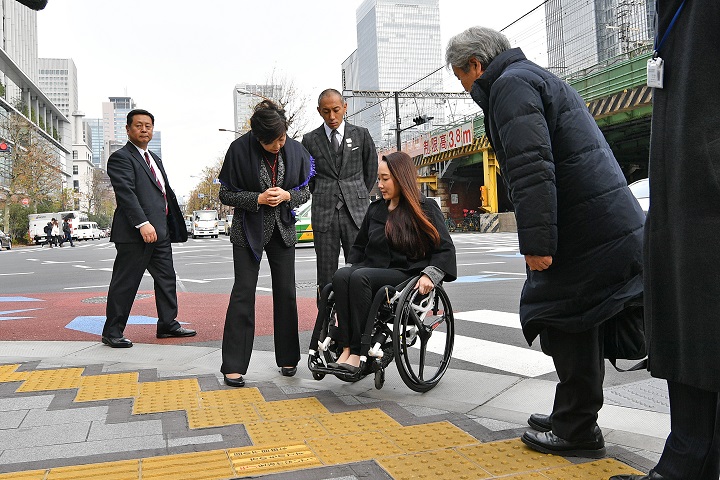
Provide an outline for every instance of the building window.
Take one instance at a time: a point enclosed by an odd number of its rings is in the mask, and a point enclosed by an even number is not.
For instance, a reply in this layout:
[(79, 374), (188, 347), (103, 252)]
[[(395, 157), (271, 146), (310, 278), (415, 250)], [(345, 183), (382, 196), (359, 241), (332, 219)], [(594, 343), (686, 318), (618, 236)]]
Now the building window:
[(77, 150), (73, 150), (73, 158), (74, 160), (78, 159), (78, 154)]
[(73, 174), (76, 175), (80, 172), (78, 172), (78, 167), (77, 165), (73, 165)]
[(75, 192), (79, 192), (79, 180), (74, 180), (73, 183), (73, 188)]

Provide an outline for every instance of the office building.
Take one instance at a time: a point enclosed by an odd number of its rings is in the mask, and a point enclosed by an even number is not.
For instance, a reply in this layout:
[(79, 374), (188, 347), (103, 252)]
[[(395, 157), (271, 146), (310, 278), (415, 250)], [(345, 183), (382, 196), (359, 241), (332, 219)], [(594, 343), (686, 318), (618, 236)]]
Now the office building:
[(74, 112), (78, 111), (78, 92), (77, 69), (72, 59), (44, 58), (38, 59), (38, 83), (42, 90), (53, 103), (68, 119)]
[(239, 133), (235, 134), (236, 138), (250, 130), (249, 120), (252, 115), (254, 107), (265, 98), (273, 100), (277, 102), (282, 96), (282, 86), (269, 84), (256, 84), (243, 83), (236, 84), (233, 90), (234, 116), (234, 130)]
[[(443, 92), (442, 76), (438, 74), (422, 79), (444, 64), (440, 34), (440, 21), (439, 0), (365, 0), (356, 10), (357, 48), (342, 65), (342, 89), (348, 91), (362, 90), (391, 92), (405, 90), (416, 92)], [(382, 104), (371, 107), (378, 99), (348, 97), (348, 115), (351, 122), (368, 128), (378, 146), (395, 143), (396, 114), (394, 100), (385, 100)], [(412, 126), (412, 118), (422, 115), (434, 116), (434, 123), (444, 123), (444, 100), (419, 98), (400, 102), (401, 127)], [(429, 124), (414, 130), (416, 134), (432, 126)], [(408, 137), (414, 132), (407, 132)]]
[(84, 123), (89, 131), (89, 137), (86, 142), (90, 147), (92, 151), (92, 160), (94, 165), (99, 168), (104, 168), (105, 166), (103, 162), (105, 144), (104, 139), (104, 130), (103, 119), (97, 118), (84, 118)]

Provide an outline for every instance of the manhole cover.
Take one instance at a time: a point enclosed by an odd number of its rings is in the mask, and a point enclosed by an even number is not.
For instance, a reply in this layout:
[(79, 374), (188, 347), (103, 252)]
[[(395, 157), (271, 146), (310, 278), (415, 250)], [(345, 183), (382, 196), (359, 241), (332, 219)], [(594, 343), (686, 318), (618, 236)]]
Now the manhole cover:
[[(82, 303), (96, 304), (107, 303), (107, 296), (101, 296), (99, 297), (92, 297), (81, 300)], [(153, 296), (152, 294), (136, 294), (135, 299), (136, 300), (142, 299), (149, 298)]]

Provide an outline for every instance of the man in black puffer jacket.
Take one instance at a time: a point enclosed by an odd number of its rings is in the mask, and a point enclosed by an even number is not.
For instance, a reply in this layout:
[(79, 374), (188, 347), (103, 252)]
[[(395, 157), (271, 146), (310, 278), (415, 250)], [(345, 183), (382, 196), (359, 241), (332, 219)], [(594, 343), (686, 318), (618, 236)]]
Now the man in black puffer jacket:
[(623, 312), (630, 303), (637, 304), (642, 295), (642, 237), (644, 214), (627, 186), (626, 180), (611, 150), (580, 95), (565, 82), (527, 59), (519, 48), (511, 49), (507, 38), (497, 31), (474, 26), (450, 39), (446, 53), (447, 63), (484, 113), (485, 131), (496, 155), (515, 210), (520, 252), (525, 256), (527, 279), (520, 298), (520, 318), (525, 339), (530, 343), (540, 334), (543, 350), (552, 356), (559, 379), (551, 415), (532, 414), (528, 423), (538, 432), (526, 432), (521, 439), (531, 448), (547, 453), (598, 458), (605, 456), (604, 438), (596, 422), (603, 400), (602, 384), (604, 377), (603, 323)]

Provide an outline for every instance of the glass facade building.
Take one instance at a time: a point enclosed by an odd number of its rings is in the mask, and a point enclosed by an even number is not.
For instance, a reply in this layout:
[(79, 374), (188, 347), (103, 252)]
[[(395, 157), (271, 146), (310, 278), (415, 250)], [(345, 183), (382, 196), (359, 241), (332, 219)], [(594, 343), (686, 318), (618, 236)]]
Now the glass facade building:
[(241, 133), (236, 133), (236, 138), (250, 130), (250, 125), (249, 120), (252, 115), (254, 107), (265, 97), (276, 101), (282, 97), (282, 86), (270, 84), (252, 84), (243, 83), (236, 84), (233, 90), (234, 116), (234, 130)]
[[(441, 45), (439, 0), (365, 0), (356, 11), (358, 45), (356, 50), (343, 64), (343, 90), (349, 90), (435, 92), (443, 92), (442, 75), (432, 75), (423, 79), (444, 64)], [(378, 146), (388, 143), (389, 138), (394, 145), (396, 119), (394, 100), (388, 100), (371, 107), (378, 99), (348, 98), (350, 122), (367, 127)], [(401, 100), (400, 109), (401, 124), (403, 128), (412, 125), (412, 118), (422, 115), (434, 116), (434, 123), (443, 123), (444, 100), (419, 98), (410, 100)]]
[(86, 142), (90, 147), (92, 151), (92, 158), (93, 164), (97, 167), (102, 168), (103, 166), (102, 162), (104, 149), (104, 128), (102, 119), (96, 118), (88, 118), (83, 121), (90, 131), (90, 135)]

